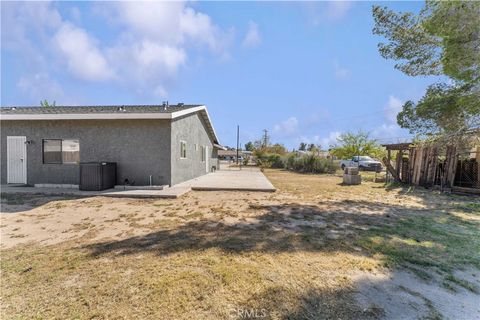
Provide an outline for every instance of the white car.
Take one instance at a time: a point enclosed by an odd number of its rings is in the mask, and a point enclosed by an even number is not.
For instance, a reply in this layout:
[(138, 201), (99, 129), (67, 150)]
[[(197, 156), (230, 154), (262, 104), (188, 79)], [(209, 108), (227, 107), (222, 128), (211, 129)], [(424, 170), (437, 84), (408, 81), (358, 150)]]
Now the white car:
[(358, 170), (370, 171), (381, 172), (382, 168), (382, 163), (376, 160), (375, 160), (368, 156), (353, 156), (351, 160), (341, 160), (340, 162), (340, 166), (344, 171), (345, 167), (357, 167), (360, 169)]

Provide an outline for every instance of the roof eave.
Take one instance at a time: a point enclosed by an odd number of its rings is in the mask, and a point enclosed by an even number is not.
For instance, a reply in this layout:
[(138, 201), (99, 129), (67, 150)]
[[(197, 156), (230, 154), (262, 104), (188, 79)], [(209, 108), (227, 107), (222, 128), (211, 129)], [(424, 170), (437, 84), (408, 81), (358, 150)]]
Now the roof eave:
[(199, 112), (201, 113), (213, 138), (214, 142), (218, 144), (219, 141), (205, 105), (200, 106), (178, 111), (167, 113), (130, 113), (126, 112), (108, 113), (62, 113), (40, 114), (0, 114), (0, 120), (45, 120), (105, 120), (128, 119), (162, 119), (171, 120), (183, 116)]

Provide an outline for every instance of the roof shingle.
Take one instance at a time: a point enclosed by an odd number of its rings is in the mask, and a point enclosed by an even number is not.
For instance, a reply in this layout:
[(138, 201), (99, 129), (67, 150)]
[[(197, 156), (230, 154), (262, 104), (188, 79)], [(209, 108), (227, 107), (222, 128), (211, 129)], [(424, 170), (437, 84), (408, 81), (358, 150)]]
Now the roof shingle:
[(34, 106), (36, 107), (28, 106), (22, 106), (0, 107), (0, 114), (78, 114), (101, 113), (171, 113), (201, 106), (202, 105), (190, 105), (178, 104), (176, 105), (170, 105), (166, 107), (163, 105), (121, 105), (99, 106), (62, 106), (48, 107)]

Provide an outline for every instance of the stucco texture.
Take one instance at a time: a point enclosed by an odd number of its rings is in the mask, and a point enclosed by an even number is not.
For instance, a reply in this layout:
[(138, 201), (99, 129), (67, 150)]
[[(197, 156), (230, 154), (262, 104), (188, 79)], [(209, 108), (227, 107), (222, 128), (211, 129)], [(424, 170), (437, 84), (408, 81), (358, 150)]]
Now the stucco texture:
[[(172, 121), (171, 140), (171, 145), (172, 155), (171, 159), (172, 177), (172, 184), (176, 184), (203, 175), (212, 170), (212, 166), (218, 166), (217, 162), (217, 149), (214, 149), (213, 140), (209, 135), (203, 120), (198, 114), (192, 115), (176, 119)], [(180, 157), (180, 147), (181, 141), (187, 142), (187, 157), (184, 159)], [(208, 146), (208, 170), (204, 161), (202, 163), (202, 146)], [(194, 148), (196, 144), (197, 149)]]
[(31, 185), (41, 183), (66, 184), (79, 184), (79, 164), (43, 164), (42, 155), (42, 139), (80, 139), (80, 162), (100, 161), (117, 162), (117, 184), (122, 184), (126, 178), (138, 185), (148, 185), (150, 174), (152, 178), (152, 182), (157, 185), (171, 184), (171, 158), (170, 154), (171, 140), (170, 130), (171, 122), (167, 120), (75, 120), (25, 121), (10, 120), (1, 122), (1, 183), (7, 183), (7, 169), (7, 136), (25, 136), (31, 143), (27, 145), (27, 183)]

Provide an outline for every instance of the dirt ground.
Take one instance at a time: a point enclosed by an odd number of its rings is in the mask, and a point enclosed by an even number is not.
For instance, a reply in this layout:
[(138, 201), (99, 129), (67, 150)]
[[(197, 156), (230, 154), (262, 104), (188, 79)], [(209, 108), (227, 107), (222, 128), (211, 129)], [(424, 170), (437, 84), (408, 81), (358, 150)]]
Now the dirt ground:
[(181, 198), (169, 200), (110, 198), (105, 197), (73, 198), (2, 194), (0, 234), (1, 238), (1, 319), (59, 318), (102, 319), (110, 318), (179, 319), (382, 319), (480, 319), (480, 200), (474, 197), (440, 194), (436, 192), (373, 182), (373, 175), (366, 174), (361, 186), (342, 186), (341, 177), (334, 175), (306, 175), (277, 170), (267, 170), (266, 175), (279, 191), (273, 193), (237, 192), (191, 192)]

